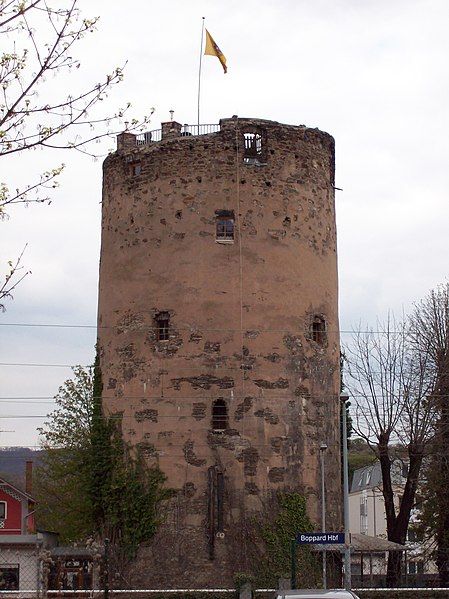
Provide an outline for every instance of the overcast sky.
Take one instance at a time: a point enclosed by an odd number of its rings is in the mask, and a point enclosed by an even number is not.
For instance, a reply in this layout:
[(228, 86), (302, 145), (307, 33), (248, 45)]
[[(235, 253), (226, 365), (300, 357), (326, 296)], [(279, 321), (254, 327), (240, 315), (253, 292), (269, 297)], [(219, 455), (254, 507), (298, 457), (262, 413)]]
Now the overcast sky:
[[(104, 104), (111, 110), (129, 100), (137, 119), (156, 107), (149, 129), (158, 129), (173, 108), (175, 119), (182, 123), (196, 123), (197, 76), (202, 16), (228, 61), (228, 72), (225, 76), (216, 57), (204, 57), (201, 122), (213, 123), (236, 114), (316, 127), (331, 133), (336, 139), (336, 167), (337, 203), (341, 330), (346, 331), (361, 323), (373, 324), (390, 309), (400, 314), (448, 276), (449, 102), (448, 34), (449, 4), (448, 0), (183, 0), (157, 1), (79, 0), (85, 16), (101, 16), (99, 29), (80, 43), (76, 54), (82, 59), (82, 80), (96, 82), (108, 71), (127, 60), (125, 79)], [(10, 208), (8, 220), (0, 223), (0, 254), (3, 265), (28, 243), (24, 261), (32, 274), (19, 286), (0, 323), (92, 325), (92, 329), (0, 326), (0, 431), (0, 445), (36, 445), (41, 416), (51, 411), (51, 403), (41, 403), (55, 394), (59, 385), (70, 375), (70, 368), (59, 366), (13, 366), (8, 364), (74, 365), (92, 363), (94, 352), (100, 234), (101, 162), (73, 152), (31, 152), (14, 160), (3, 159), (0, 181), (7, 180), (13, 188), (25, 185), (39, 169), (67, 164), (51, 205)], [(64, 74), (49, 84), (68, 91), (75, 79)], [(100, 148), (106, 153), (110, 142)]]

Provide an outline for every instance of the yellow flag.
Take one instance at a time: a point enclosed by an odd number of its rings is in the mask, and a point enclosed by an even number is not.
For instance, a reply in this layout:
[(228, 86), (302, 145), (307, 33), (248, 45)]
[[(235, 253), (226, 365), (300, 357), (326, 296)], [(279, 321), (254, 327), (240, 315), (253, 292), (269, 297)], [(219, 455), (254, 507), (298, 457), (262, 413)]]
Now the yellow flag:
[(204, 55), (209, 55), (216, 56), (219, 60), (222, 66), (225, 74), (227, 72), (226, 59), (224, 55), (218, 46), (215, 42), (210, 34), (206, 28), (206, 43)]

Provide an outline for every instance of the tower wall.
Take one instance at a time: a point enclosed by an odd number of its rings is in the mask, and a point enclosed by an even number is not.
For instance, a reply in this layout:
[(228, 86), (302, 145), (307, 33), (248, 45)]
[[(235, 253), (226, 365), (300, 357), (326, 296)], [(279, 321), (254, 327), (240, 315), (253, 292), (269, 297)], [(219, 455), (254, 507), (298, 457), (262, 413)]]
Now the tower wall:
[[(167, 485), (177, 491), (155, 541), (145, 551), (146, 569), (134, 572), (141, 583), (166, 586), (230, 585), (234, 573), (245, 570), (248, 549), (244, 523), (255, 514), (266, 513), (277, 490), (295, 490), (306, 496), (311, 519), (319, 523), (319, 446), (326, 441), (328, 527), (340, 527), (339, 356), (336, 243), (334, 199), (334, 139), (320, 130), (255, 119), (222, 119), (219, 132), (196, 136), (180, 135), (180, 126), (166, 127), (163, 140), (136, 147), (135, 137), (122, 137), (121, 148), (104, 162), (102, 238), (98, 319), (100, 359), (104, 382), (103, 403), (108, 414), (121, 413), (124, 438), (139, 447), (167, 476)], [(216, 222), (221, 214), (234, 215), (234, 242), (216, 241)], [(225, 400), (227, 415), (226, 430), (214, 430), (212, 419), (213, 404), (218, 399)], [(245, 158), (245, 133), (260, 136), (257, 159)], [(162, 313), (169, 318), (168, 340), (158, 340), (158, 317)], [(314, 332), (314, 322), (325, 324), (326, 333)]]

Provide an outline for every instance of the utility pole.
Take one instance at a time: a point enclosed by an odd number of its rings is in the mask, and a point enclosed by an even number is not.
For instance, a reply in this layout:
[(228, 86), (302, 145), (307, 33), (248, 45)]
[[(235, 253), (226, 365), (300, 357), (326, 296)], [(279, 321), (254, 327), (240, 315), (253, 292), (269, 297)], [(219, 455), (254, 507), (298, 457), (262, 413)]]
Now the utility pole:
[(343, 470), (344, 520), (345, 541), (344, 560), (344, 568), (345, 590), (351, 590), (351, 570), (350, 547), (349, 514), (349, 492), (348, 469), (348, 449), (347, 445), (348, 441), (347, 432), (347, 417), (346, 406), (349, 398), (347, 395), (341, 394), (340, 397), (340, 404), (342, 420), (343, 464)]
[[(325, 485), (325, 461), (324, 456), (328, 446), (324, 442), (320, 446), (321, 475), (321, 496), (322, 518), (322, 533), (326, 533), (326, 508)], [(323, 589), (327, 589), (327, 555), (325, 547), (322, 553), (322, 563)]]

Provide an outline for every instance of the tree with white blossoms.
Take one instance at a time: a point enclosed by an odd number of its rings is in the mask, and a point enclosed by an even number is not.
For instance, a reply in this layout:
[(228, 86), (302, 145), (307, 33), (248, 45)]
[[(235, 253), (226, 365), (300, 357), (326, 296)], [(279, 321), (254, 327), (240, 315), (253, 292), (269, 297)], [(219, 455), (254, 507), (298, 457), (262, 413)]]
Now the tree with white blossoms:
[[(123, 67), (116, 67), (97, 81), (78, 87), (72, 76), (82, 65), (75, 54), (79, 41), (97, 28), (98, 17), (84, 18), (78, 7), (78, 0), (60, 0), (54, 2), (43, 0), (0, 0), (0, 36), (2, 50), (0, 54), (0, 156), (5, 157), (36, 149), (77, 150), (92, 156), (96, 154), (91, 145), (106, 137), (116, 135), (120, 130), (119, 124), (124, 118), (131, 104), (107, 113), (98, 105), (107, 98), (109, 91), (123, 79)], [(5, 218), (7, 208), (12, 205), (34, 202), (50, 203), (52, 190), (58, 186), (58, 177), (64, 168), (63, 163), (49, 167), (35, 179), (18, 186), (0, 179), (0, 218)], [(0, 285), (0, 309), (4, 310), (3, 299), (10, 297), (17, 284), (28, 274), (21, 266), (23, 251), (17, 260), (10, 262), (6, 278)], [(126, 126), (129, 131), (137, 131), (150, 121), (148, 116), (141, 120), (129, 119)], [(55, 86), (53, 76), (58, 76), (59, 85)]]

